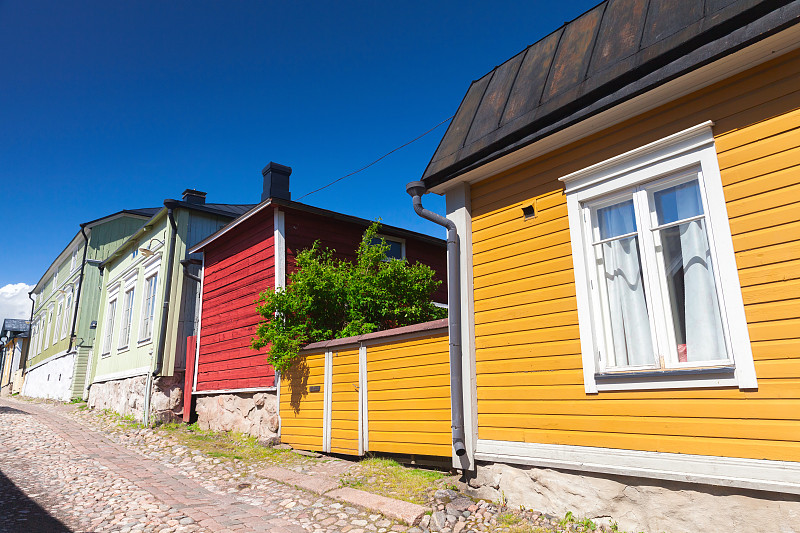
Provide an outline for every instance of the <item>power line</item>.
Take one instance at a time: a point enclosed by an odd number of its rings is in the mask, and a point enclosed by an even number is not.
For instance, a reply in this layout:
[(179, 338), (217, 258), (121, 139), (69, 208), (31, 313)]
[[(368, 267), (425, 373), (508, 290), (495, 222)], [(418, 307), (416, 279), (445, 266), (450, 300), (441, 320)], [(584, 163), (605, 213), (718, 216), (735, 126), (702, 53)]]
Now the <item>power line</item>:
[(395, 152), (415, 142), (433, 131), (443, 124), (452, 119), (454, 115), (443, 120), (422, 134), (390, 151), (368, 164), (329, 183), (298, 198), (298, 201), (310, 195), (320, 191), (344, 179), (363, 171), (379, 162), (383, 159)]

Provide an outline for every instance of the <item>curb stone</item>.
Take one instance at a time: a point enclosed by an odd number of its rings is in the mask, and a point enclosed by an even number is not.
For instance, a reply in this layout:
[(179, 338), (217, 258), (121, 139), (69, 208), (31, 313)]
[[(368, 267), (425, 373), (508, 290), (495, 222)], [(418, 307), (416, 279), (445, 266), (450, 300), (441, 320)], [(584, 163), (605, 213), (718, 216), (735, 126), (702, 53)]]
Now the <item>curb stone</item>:
[(420, 520), (427, 508), (420, 505), (378, 495), (347, 487), (341, 487), (339, 482), (328, 477), (319, 475), (313, 476), (296, 472), (282, 467), (273, 466), (266, 468), (256, 473), (262, 476), (280, 482), (293, 485), (306, 490), (380, 513), (390, 518), (398, 520), (412, 526)]

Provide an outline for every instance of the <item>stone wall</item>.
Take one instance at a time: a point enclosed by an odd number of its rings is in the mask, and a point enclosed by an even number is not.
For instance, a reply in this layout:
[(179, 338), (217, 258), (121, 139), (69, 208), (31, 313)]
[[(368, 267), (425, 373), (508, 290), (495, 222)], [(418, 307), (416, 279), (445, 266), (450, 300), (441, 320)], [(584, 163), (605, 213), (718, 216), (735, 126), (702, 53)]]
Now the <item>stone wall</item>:
[(233, 431), (252, 435), (264, 440), (276, 437), (279, 426), (277, 396), (275, 392), (260, 392), (255, 393), (221, 394), (196, 397), (196, 411), (198, 415), (198, 424), (203, 429), (217, 431)]
[[(124, 416), (132, 415), (136, 421), (142, 422), (144, 417), (145, 401), (145, 392), (147, 376), (138, 376), (129, 378), (95, 383), (90, 386), (88, 404), (91, 409), (108, 409)], [(182, 390), (184, 378), (182, 373), (172, 377), (161, 377), (154, 380), (150, 404), (151, 420), (157, 423), (179, 421), (181, 417), (183, 405), (183, 395)]]
[(736, 531), (782, 533), (794, 532), (800, 522), (800, 497), (790, 495), (630, 477), (573, 473), (542, 468), (490, 463), (478, 465), (476, 476), (468, 481), (467, 493), (474, 497), (498, 502), (504, 499), (511, 508), (523, 507), (562, 517), (570, 510), (577, 518), (589, 518), (599, 524), (610, 524), (613, 517), (622, 531), (671, 532)]

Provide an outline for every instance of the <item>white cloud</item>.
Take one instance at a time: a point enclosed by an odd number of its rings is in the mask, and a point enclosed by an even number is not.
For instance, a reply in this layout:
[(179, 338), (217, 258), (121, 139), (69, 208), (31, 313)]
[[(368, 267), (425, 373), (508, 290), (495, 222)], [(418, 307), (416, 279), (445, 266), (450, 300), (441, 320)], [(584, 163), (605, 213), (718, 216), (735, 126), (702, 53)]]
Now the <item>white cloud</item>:
[(31, 302), (28, 296), (28, 292), (32, 290), (34, 286), (23, 283), (17, 283), (15, 284), (10, 284), (0, 287), (0, 327), (2, 327), (2, 322), (5, 318), (22, 319), (30, 319)]

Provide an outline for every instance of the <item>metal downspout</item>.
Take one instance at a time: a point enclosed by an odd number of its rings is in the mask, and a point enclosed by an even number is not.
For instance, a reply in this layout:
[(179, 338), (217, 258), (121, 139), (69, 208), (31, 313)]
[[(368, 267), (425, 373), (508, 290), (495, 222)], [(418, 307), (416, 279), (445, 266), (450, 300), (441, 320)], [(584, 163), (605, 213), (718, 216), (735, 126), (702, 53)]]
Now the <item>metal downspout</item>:
[(31, 346), (33, 339), (33, 321), (35, 306), (35, 301), (33, 297), (32, 298), (33, 291), (28, 293), (29, 298), (32, 302), (31, 307), (31, 311), (29, 323), (30, 338), (27, 347), (26, 345), (25, 356), (23, 362), (22, 370), (24, 376), (27, 369), (27, 363)]
[(70, 339), (67, 354), (71, 351), (75, 337), (75, 331), (81, 294), (88, 249), (88, 237), (85, 232), (85, 225), (81, 224), (81, 233), (84, 239), (84, 252), (79, 277), (77, 293), (75, 297), (75, 305), (70, 335)]
[(167, 209), (167, 216), (172, 230), (169, 244), (165, 282), (164, 296), (161, 317), (161, 324), (157, 351), (156, 356), (156, 365), (148, 378), (148, 382), (146, 387), (144, 420), (145, 425), (149, 425), (150, 408), (150, 404), (152, 393), (152, 382), (161, 372), (163, 368), (163, 361), (166, 342), (166, 332), (168, 323), (170, 300), (172, 281), (175, 246), (177, 235), (177, 224), (175, 221), (172, 200), (168, 200), (163, 203)]
[(453, 447), (457, 456), (461, 457), (466, 454), (465, 442), (461, 334), (461, 308), (459, 239), (455, 223), (448, 219), (423, 207), (421, 197), (427, 190), (423, 181), (415, 181), (407, 184), (407, 193), (412, 196), (414, 209), (419, 216), (447, 228), (448, 284), (449, 351), (450, 369), (451, 421)]

